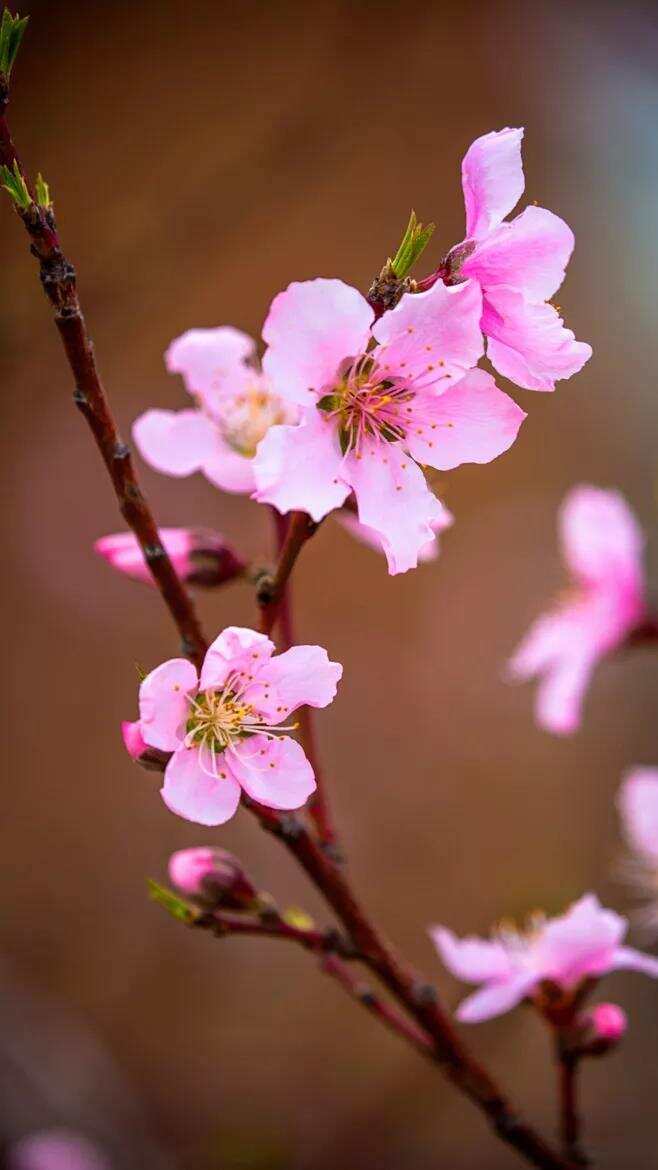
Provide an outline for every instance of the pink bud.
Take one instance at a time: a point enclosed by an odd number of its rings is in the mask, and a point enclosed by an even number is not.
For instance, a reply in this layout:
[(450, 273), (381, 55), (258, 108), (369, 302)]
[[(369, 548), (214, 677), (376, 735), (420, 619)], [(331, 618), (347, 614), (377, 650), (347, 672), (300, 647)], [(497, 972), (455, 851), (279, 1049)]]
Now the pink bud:
[(582, 1055), (599, 1056), (608, 1052), (620, 1042), (627, 1029), (627, 1015), (617, 1004), (603, 1003), (594, 1006), (578, 1016), (576, 1024), (579, 1034), (578, 1049)]
[[(228, 581), (244, 571), (244, 563), (220, 533), (205, 529), (164, 528), (159, 531), (160, 539), (178, 574), (185, 582), (208, 587), (216, 586)], [(136, 580), (152, 585), (153, 581), (144, 553), (132, 531), (107, 535), (94, 543), (94, 550), (106, 559), (113, 568)], [(151, 554), (152, 560), (158, 557), (158, 549), (156, 545)]]
[(121, 732), (124, 744), (131, 758), (137, 763), (148, 770), (163, 771), (168, 759), (168, 754), (150, 746), (144, 740), (141, 733), (140, 722), (121, 721)]
[(237, 858), (223, 849), (208, 847), (197, 847), (178, 851), (171, 856), (168, 866), (170, 879), (180, 892), (208, 907), (228, 906), (237, 909), (244, 909), (252, 907), (256, 898), (256, 891)]

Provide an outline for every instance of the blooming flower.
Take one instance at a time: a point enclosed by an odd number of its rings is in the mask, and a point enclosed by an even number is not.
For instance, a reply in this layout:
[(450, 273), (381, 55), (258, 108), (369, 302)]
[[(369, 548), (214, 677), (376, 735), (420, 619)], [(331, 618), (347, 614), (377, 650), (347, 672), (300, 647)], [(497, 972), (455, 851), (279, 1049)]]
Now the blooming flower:
[(574, 245), (573, 233), (562, 219), (542, 207), (530, 206), (508, 223), (504, 218), (514, 209), (525, 188), (520, 148), (524, 130), (508, 128), (479, 137), (470, 147), (462, 161), (462, 182), (466, 212), (466, 237), (446, 257), (444, 277), (449, 283), (466, 278), (479, 282), (483, 293), (482, 331), (488, 339), (487, 356), (497, 371), (523, 388), (553, 391), (556, 380), (567, 378), (579, 371), (591, 355), (591, 346), (577, 341), (564, 325), (557, 309), (547, 303), (562, 283)]
[(416, 566), (419, 552), (433, 538), (433, 526), (443, 509), (428, 487), (420, 465), (446, 470), (467, 462), (486, 463), (510, 447), (525, 415), (485, 371), (472, 369), (482, 353), (480, 288), (471, 280), (449, 289), (440, 281), (425, 293), (405, 294), (397, 305), (373, 324), (373, 312), (365, 297), (339, 280), (320, 279), (292, 284), (274, 299), (262, 334), (268, 346), (262, 365), (275, 392), (303, 412), (299, 426), (273, 425), (260, 443), (254, 463), (258, 500), (272, 504), (282, 513), (302, 508), (317, 522), (355, 493), (360, 522), (379, 533), (392, 574)]
[(102, 1153), (84, 1137), (76, 1132), (64, 1130), (44, 1130), (27, 1135), (11, 1147), (8, 1154), (8, 1170), (109, 1170), (109, 1164)]
[(636, 767), (627, 773), (622, 783), (617, 800), (624, 836), (633, 855), (632, 861), (625, 867), (627, 875), (646, 897), (649, 902), (638, 917), (652, 932), (658, 930), (658, 768)]
[[(139, 692), (139, 735), (147, 746), (172, 754), (166, 766), (162, 796), (169, 809), (188, 820), (207, 825), (219, 825), (233, 817), (243, 791), (260, 804), (279, 809), (301, 808), (316, 786), (312, 769), (300, 745), (285, 733), (295, 728), (284, 721), (302, 704), (323, 708), (333, 700), (342, 671), (341, 665), (329, 661), (325, 650), (316, 646), (296, 646), (273, 658), (274, 644), (264, 635), (245, 628), (229, 627), (208, 648), (199, 678), (193, 665), (185, 659), (173, 659), (162, 664), (143, 679)], [(129, 723), (123, 735), (132, 756), (137, 750), (137, 733)]]
[(293, 421), (296, 413), (288, 404), (274, 395), (257, 364), (254, 341), (239, 330), (227, 326), (210, 329), (192, 329), (171, 343), (164, 358), (169, 372), (182, 374), (188, 391), (195, 399), (195, 408), (178, 411), (152, 409), (139, 416), (133, 427), (133, 438), (143, 458), (158, 471), (181, 478), (200, 470), (215, 486), (231, 492), (251, 492), (254, 487), (252, 460), (259, 442), (272, 424)]
[(551, 920), (536, 916), (528, 933), (520, 933), (511, 927), (501, 927), (489, 941), (472, 937), (459, 940), (448, 928), (436, 927), (429, 932), (445, 965), (458, 979), (483, 986), (459, 1005), (457, 1016), (462, 1022), (475, 1023), (497, 1016), (511, 1009), (538, 991), (543, 981), (549, 981), (568, 993), (577, 990), (584, 979), (600, 977), (613, 970), (633, 969), (658, 979), (658, 959), (622, 945), (628, 924), (625, 918), (602, 907), (594, 894), (586, 894), (564, 914)]
[[(242, 572), (245, 566), (221, 534), (207, 529), (164, 528), (159, 531), (160, 539), (180, 578), (184, 581), (192, 584), (215, 585), (229, 580)], [(105, 536), (96, 541), (93, 547), (114, 568), (129, 577), (150, 585), (154, 582), (137, 539), (132, 532), (122, 532)]]
[(563, 555), (572, 576), (574, 587), (561, 603), (534, 623), (510, 661), (510, 675), (513, 679), (526, 680), (538, 675), (541, 679), (536, 706), (536, 717), (540, 725), (556, 734), (570, 734), (580, 726), (583, 697), (594, 668), (603, 657), (622, 645), (630, 633), (642, 623), (647, 614), (642, 562), (643, 536), (638, 524), (620, 493), (583, 485), (573, 489), (564, 500), (559, 515), (559, 532)]

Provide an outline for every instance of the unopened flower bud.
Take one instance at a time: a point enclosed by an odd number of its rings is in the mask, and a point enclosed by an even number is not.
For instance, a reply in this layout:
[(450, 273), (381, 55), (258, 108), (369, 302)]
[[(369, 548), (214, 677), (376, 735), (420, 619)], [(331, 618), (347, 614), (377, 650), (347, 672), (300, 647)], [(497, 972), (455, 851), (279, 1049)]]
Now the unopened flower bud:
[(607, 1053), (621, 1041), (627, 1029), (627, 1015), (618, 1005), (610, 1003), (603, 1003), (594, 1006), (581, 1014), (577, 1019), (576, 1023), (581, 1037), (578, 1047), (582, 1055), (597, 1056)]
[(179, 891), (209, 909), (221, 906), (242, 910), (252, 908), (257, 898), (256, 890), (236, 857), (221, 848), (197, 847), (178, 851), (171, 856), (169, 863), (169, 877)]
[[(161, 543), (172, 562), (180, 578), (187, 583), (208, 587), (216, 587), (243, 573), (245, 566), (242, 560), (221, 534), (208, 529), (164, 528), (159, 531)], [(134, 535), (130, 531), (106, 536), (95, 542), (94, 548), (97, 553), (105, 558), (112, 567), (130, 577), (147, 584), (154, 584), (147, 562), (162, 555), (162, 549), (156, 546), (144, 553)]]
[(132, 760), (148, 770), (163, 771), (168, 759), (168, 754), (146, 744), (142, 736), (139, 720), (134, 722), (126, 721), (121, 722), (121, 731), (124, 744)]

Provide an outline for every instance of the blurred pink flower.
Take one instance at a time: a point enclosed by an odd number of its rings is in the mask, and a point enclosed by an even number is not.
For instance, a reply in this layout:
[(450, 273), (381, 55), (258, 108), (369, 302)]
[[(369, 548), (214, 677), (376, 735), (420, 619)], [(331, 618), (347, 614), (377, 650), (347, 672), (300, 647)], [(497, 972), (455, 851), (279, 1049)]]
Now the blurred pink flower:
[(60, 1130), (45, 1130), (27, 1135), (10, 1148), (8, 1159), (8, 1170), (109, 1170), (109, 1163), (96, 1147), (83, 1136), (72, 1131)]
[(235, 815), (242, 789), (254, 800), (271, 808), (294, 809), (302, 806), (316, 787), (312, 769), (300, 745), (284, 733), (295, 728), (290, 725), (277, 726), (302, 704), (323, 708), (333, 700), (342, 671), (341, 665), (329, 661), (325, 650), (316, 646), (296, 646), (273, 658), (274, 644), (264, 635), (245, 628), (227, 627), (208, 648), (199, 679), (193, 664), (182, 658), (163, 663), (143, 679), (139, 693), (139, 729), (144, 742), (151, 747), (172, 754), (166, 766), (162, 797), (172, 811), (189, 820), (206, 825), (221, 825)]
[(602, 658), (622, 645), (631, 633), (642, 624), (647, 615), (642, 557), (644, 539), (638, 524), (620, 493), (583, 485), (573, 489), (564, 500), (559, 513), (559, 532), (563, 555), (575, 585), (561, 603), (534, 623), (511, 659), (509, 671), (511, 679), (524, 681), (539, 675), (541, 680), (536, 701), (536, 719), (542, 727), (556, 734), (570, 734), (580, 726), (583, 697), (595, 667)]
[(542, 207), (530, 206), (508, 223), (504, 218), (514, 209), (525, 188), (521, 156), (522, 129), (508, 128), (479, 137), (470, 147), (462, 162), (462, 181), (466, 211), (466, 238), (447, 255), (444, 278), (449, 284), (468, 277), (478, 282), (483, 292), (482, 330), (488, 339), (487, 356), (497, 371), (522, 387), (537, 390), (554, 390), (556, 380), (568, 378), (580, 370), (591, 355), (591, 346), (577, 341), (564, 325), (557, 309), (547, 303), (562, 283), (574, 245), (573, 233), (562, 219)]
[[(244, 564), (221, 534), (208, 529), (194, 528), (161, 528), (159, 532), (160, 539), (179, 576), (188, 583), (202, 585), (216, 585), (228, 581), (243, 572)], [(154, 585), (153, 577), (149, 570), (140, 546), (132, 532), (123, 532), (105, 536), (96, 541), (93, 547), (116, 570), (143, 583)]]
[(397, 305), (373, 324), (373, 311), (363, 295), (339, 280), (318, 279), (291, 285), (274, 299), (262, 334), (268, 346), (262, 365), (277, 395), (304, 411), (299, 426), (273, 426), (260, 444), (254, 463), (258, 500), (272, 504), (282, 513), (303, 508), (317, 521), (342, 505), (353, 490), (361, 523), (378, 533), (392, 574), (415, 567), (420, 551), (433, 539), (433, 525), (444, 512), (425, 481), (422, 465), (447, 470), (466, 462), (486, 463), (511, 447), (525, 413), (497, 387), (489, 374), (473, 367), (482, 354), (481, 294), (475, 281), (449, 289), (440, 281), (425, 293), (405, 294)]
[(647, 901), (647, 905), (640, 911), (637, 917), (652, 933), (658, 930), (658, 768), (636, 767), (627, 773), (622, 783), (617, 800), (624, 835), (633, 856), (624, 869), (629, 879), (640, 891)]
[(628, 926), (626, 919), (602, 907), (594, 895), (586, 894), (562, 916), (552, 919), (536, 917), (527, 933), (520, 933), (510, 927), (501, 927), (489, 941), (471, 937), (460, 940), (445, 927), (435, 927), (429, 932), (445, 966), (460, 980), (484, 986), (462, 1002), (456, 1014), (462, 1022), (475, 1023), (500, 1015), (532, 995), (543, 981), (550, 981), (568, 992), (575, 990), (586, 977), (597, 978), (615, 970), (630, 969), (658, 978), (658, 959), (621, 945)]
[(186, 387), (195, 400), (195, 408), (178, 411), (151, 409), (140, 416), (133, 425), (134, 440), (143, 458), (158, 471), (181, 478), (200, 470), (217, 487), (233, 492), (251, 492), (254, 488), (252, 461), (259, 442), (272, 424), (294, 421), (296, 411), (273, 394), (257, 363), (254, 341), (239, 330), (226, 326), (212, 329), (192, 329), (171, 343), (165, 357), (168, 371), (183, 374)]

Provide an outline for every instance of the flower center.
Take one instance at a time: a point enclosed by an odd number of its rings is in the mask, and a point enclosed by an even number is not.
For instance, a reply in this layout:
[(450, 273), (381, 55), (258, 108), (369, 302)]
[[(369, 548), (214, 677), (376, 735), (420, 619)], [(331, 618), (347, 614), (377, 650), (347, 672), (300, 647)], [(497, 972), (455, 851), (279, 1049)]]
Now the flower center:
[(364, 354), (349, 366), (332, 392), (323, 396), (318, 403), (318, 408), (338, 421), (340, 442), (343, 455), (354, 451), (357, 455), (365, 439), (372, 438), (394, 443), (405, 438), (407, 430), (400, 411), (414, 399), (414, 392), (407, 381), (396, 376), (392, 376), (378, 367), (372, 355)]
[(244, 726), (246, 720), (253, 716), (253, 709), (230, 692), (209, 691), (190, 698), (191, 710), (187, 721), (185, 742), (187, 747), (198, 746), (205, 746), (214, 751), (222, 751), (229, 747), (249, 729)]
[(261, 386), (255, 385), (242, 392), (232, 396), (220, 404), (217, 410), (215, 419), (226, 442), (235, 451), (247, 458), (254, 458), (259, 443), (272, 426), (289, 421), (284, 404), (280, 399)]
[(522, 930), (518, 928), (514, 922), (506, 920), (501, 921), (493, 932), (493, 937), (502, 945), (511, 961), (519, 968), (532, 966), (532, 952), (544, 928), (546, 921), (544, 913), (540, 911), (536, 911), (529, 917), (526, 928)]

